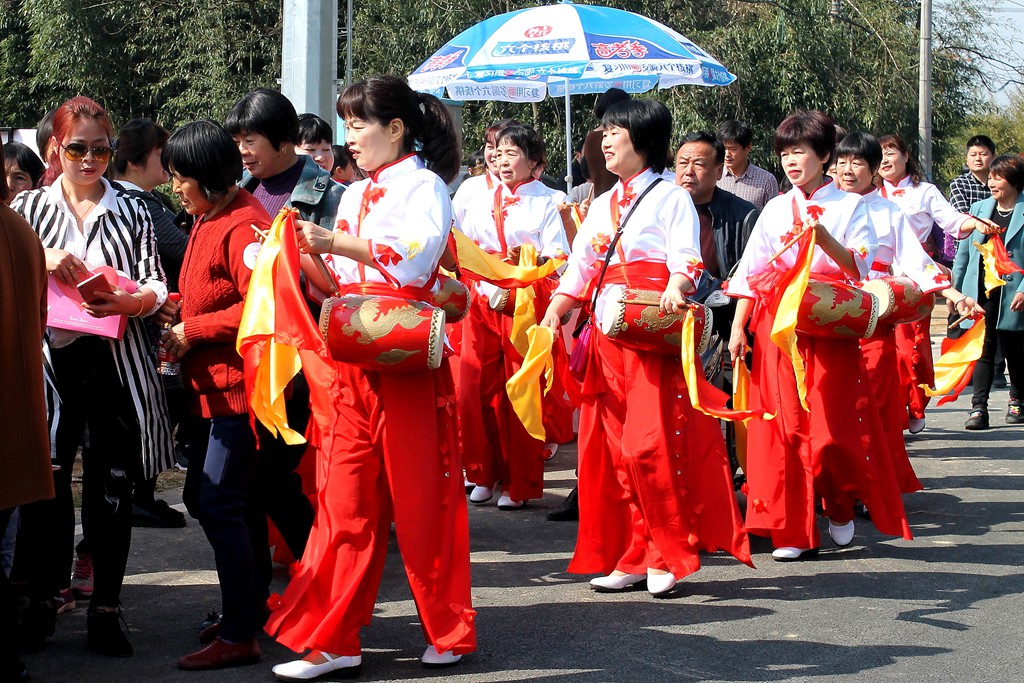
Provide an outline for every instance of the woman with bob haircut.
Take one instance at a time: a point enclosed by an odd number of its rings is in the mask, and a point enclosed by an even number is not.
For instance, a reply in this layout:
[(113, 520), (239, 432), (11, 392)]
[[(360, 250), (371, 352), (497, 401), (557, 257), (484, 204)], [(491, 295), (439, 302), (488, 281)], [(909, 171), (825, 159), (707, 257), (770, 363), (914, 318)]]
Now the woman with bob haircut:
[[(589, 583), (598, 592), (619, 592), (645, 580), (652, 596), (667, 595), (681, 578), (700, 569), (699, 550), (723, 549), (749, 565), (749, 547), (733, 492), (730, 465), (718, 421), (692, 408), (678, 356), (633, 350), (616, 343), (595, 327), (590, 335), (580, 411), (578, 484), (579, 530), (570, 573), (602, 573)], [(610, 105), (602, 117), (603, 149), (608, 169), (619, 178), (609, 191), (595, 198), (575, 239), (571, 256), (541, 323), (558, 332), (562, 315), (584, 300), (600, 279), (603, 284), (594, 297), (593, 320), (602, 320), (606, 307), (615, 305), (608, 284), (660, 291), (660, 309), (666, 313), (679, 313), (704, 269), (699, 250), (699, 220), (688, 192), (659, 178), (667, 161), (672, 119), (664, 104), (651, 99), (629, 99)]]
[[(899, 207), (883, 197), (873, 181), (882, 159), (882, 149), (876, 138), (865, 132), (856, 131), (845, 136), (837, 146), (835, 153), (836, 182), (844, 191), (862, 196), (875, 229), (878, 247), (866, 279), (879, 279), (898, 272), (914, 281), (924, 293), (937, 293), (946, 298), (957, 312), (957, 316), (980, 311), (974, 300), (951, 286), (949, 276), (924, 250)], [(886, 324), (870, 338), (861, 340), (862, 356), (874, 399), (887, 439), (888, 452), (892, 457), (901, 492), (908, 493), (922, 489), (910, 462), (903, 437), (903, 426), (906, 410), (899, 381), (895, 328)]]
[(12, 141), (5, 144), (3, 153), (4, 171), (9, 194), (3, 203), (8, 206), (19, 193), (38, 187), (45, 171), (45, 167), (42, 161), (30, 147), (19, 142)]
[[(903, 211), (907, 222), (921, 243), (925, 244), (931, 234), (932, 226), (936, 225), (946, 233), (958, 239), (963, 238), (973, 231), (985, 228), (984, 222), (954, 209), (936, 186), (927, 182), (905, 141), (898, 135), (884, 135), (879, 140), (883, 153), (878, 172), (882, 179), (880, 194), (893, 202)], [(934, 384), (934, 373), (929, 326), (931, 319), (925, 318), (920, 321), (897, 326), (897, 343), (901, 384), (904, 388), (909, 421), (904, 425), (913, 434), (925, 429), (925, 410), (929, 400), (920, 384)]]
[[(458, 391), (460, 423), (467, 480), (476, 484), (468, 500), (479, 505), (490, 501), (499, 482), (503, 491), (496, 504), (503, 510), (520, 509), (527, 500), (543, 497), (544, 443), (531, 436), (518, 418), (506, 393), (506, 382), (521, 368), (523, 357), (511, 340), (514, 318), (492, 308), (490, 300), (501, 293), (494, 285), (479, 282), (474, 288), (470, 313), (463, 325), (463, 340)], [(533, 128), (513, 125), (498, 132), (494, 156), (499, 182), (489, 201), (470, 204), (460, 229), (482, 249), (516, 265), (523, 245), (535, 247), (540, 262), (567, 253), (569, 248), (556, 207), (533, 174), (545, 161), (545, 144)], [(536, 314), (542, 315), (557, 279), (553, 278), (534, 284)], [(508, 290), (508, 297), (514, 300), (515, 290)], [(547, 407), (560, 408), (546, 400)]]
[(222, 596), (222, 619), (199, 636), (207, 646), (178, 660), (178, 667), (187, 670), (215, 669), (258, 662), (261, 653), (256, 638), (266, 618), (266, 588), (258, 576), (249, 529), (246, 523), (246, 503), (257, 465), (256, 437), (250, 425), (243, 361), (234, 348), (258, 244), (254, 241), (253, 226), (265, 232), (272, 222), (264, 209), (249, 192), (235, 185), (242, 173), (241, 156), (231, 137), (213, 120), (201, 120), (184, 126), (168, 139), (161, 158), (171, 175), (172, 189), (186, 212), (197, 219), (190, 233), (180, 277), (180, 321), (164, 334), (163, 343), (168, 352), (178, 358), (193, 417), (206, 428), (192, 428), (184, 497), (189, 513), (199, 521), (213, 550)]
[[(427, 646), (420, 660), (426, 667), (451, 666), (477, 647), (471, 596), (467, 509), (457, 442), (454, 387), (446, 358), (438, 370), (377, 371), (342, 362), (333, 364), (338, 377), (337, 422), (332, 451), (318, 453), (318, 511), (306, 550), (266, 628), (280, 643), (296, 651), (311, 650), (304, 658), (274, 666), (274, 675), (283, 680), (306, 680), (327, 674), (357, 676), (361, 665), (360, 628), (370, 623), (379, 586), (392, 522)], [(458, 172), (461, 155), (453, 120), (438, 98), (412, 91), (402, 78), (381, 75), (350, 85), (341, 93), (337, 108), (348, 128), (348, 144), (357, 163), (370, 177), (352, 185), (342, 198), (334, 231), (300, 221), (299, 250), (324, 255), (341, 293), (428, 300), (452, 225), (452, 210), (446, 186)], [(329, 283), (307, 264), (302, 269), (318, 288), (329, 292)]]
[(1009, 424), (1024, 424), (1024, 277), (1018, 272), (1000, 277), (1007, 283), (986, 294), (984, 284), (984, 266), (977, 245), (988, 241), (992, 233), (1000, 231), (1009, 257), (1019, 267), (1024, 267), (1024, 159), (1015, 155), (1001, 155), (990, 165), (988, 185), (993, 197), (972, 204), (971, 214), (988, 223), (968, 237), (957, 253), (953, 271), (954, 281), (968, 295), (976, 298), (984, 312), (986, 327), (982, 353), (974, 369), (972, 407), (964, 428), (974, 430), (987, 429), (989, 425), (988, 402), (992, 382), (994, 361), (997, 346), (1002, 350), (1010, 377), (1009, 400), (1005, 421)]
[(74, 508), (71, 489), (72, 466), (87, 429), (90, 447), (83, 452), (83, 526), (92, 551), (95, 583), (89, 610), (87, 644), (90, 649), (109, 656), (128, 657), (133, 648), (121, 628), (120, 595), (131, 542), (132, 517), (131, 490), (135, 476), (152, 477), (173, 464), (173, 450), (164, 394), (156, 369), (155, 358), (141, 319), (159, 310), (167, 295), (151, 217), (144, 203), (115, 190), (103, 176), (113, 152), (110, 146), (114, 129), (104, 108), (88, 97), (75, 97), (61, 104), (54, 115), (50, 148), (49, 187), (20, 193), (11, 206), (30, 223), (45, 247), (47, 271), (57, 283), (69, 288), (91, 276), (96, 268), (108, 266), (136, 283), (134, 294), (114, 284), (109, 292), (99, 291), (82, 308), (93, 317), (127, 316), (124, 334), (120, 340), (49, 327), (45, 339), (48, 414), (54, 458), (55, 500), (23, 506), (18, 561), (24, 560), (31, 602), (20, 630), (24, 650), (37, 650), (54, 631), (54, 597), (67, 583), (74, 538)]
[(841, 191), (824, 173), (835, 153), (835, 125), (826, 114), (809, 110), (788, 116), (775, 131), (774, 147), (793, 189), (769, 201), (761, 214), (728, 287), (728, 295), (739, 298), (729, 346), (733, 360), (746, 355), (746, 328), (749, 320), (755, 339), (752, 370), (751, 408), (775, 416), (773, 420), (754, 420), (749, 423), (747, 530), (772, 537), (774, 559), (781, 562), (815, 557), (821, 544), (814, 510), (819, 500), (828, 520), (829, 534), (838, 547), (851, 544), (854, 532), (854, 502), (859, 499), (869, 506), (874, 524), (883, 533), (911, 538), (890, 457), (873, 457), (886, 447), (886, 439), (871, 400), (857, 339), (798, 335), (797, 346), (805, 368), (807, 410), (801, 405), (793, 362), (771, 339), (775, 303), (783, 290), (780, 281), (797, 263), (798, 245), (792, 245), (771, 263), (772, 256), (800, 232), (813, 229), (816, 243), (810, 267), (813, 280), (855, 282), (868, 275), (878, 247), (866, 204), (859, 196)]

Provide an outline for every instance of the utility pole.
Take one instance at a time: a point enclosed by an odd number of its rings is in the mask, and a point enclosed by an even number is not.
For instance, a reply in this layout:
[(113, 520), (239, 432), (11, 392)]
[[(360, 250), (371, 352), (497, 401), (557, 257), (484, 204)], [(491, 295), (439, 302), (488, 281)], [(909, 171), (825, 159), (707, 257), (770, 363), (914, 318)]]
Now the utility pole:
[(282, 72), (281, 91), (292, 103), (299, 114), (307, 112), (316, 114), (330, 123), (335, 120), (338, 41), (338, 0), (284, 0), (283, 9)]
[(920, 29), (920, 69), (919, 92), (919, 160), (924, 174), (929, 180), (932, 176), (932, 51), (931, 47), (932, 39), (932, 5), (931, 0), (922, 0), (921, 6)]

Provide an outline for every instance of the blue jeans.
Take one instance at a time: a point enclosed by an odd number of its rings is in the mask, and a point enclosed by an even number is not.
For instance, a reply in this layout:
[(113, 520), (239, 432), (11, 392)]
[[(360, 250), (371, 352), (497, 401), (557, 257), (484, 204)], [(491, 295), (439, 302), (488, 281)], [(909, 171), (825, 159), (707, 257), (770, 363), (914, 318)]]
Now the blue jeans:
[(257, 575), (252, 544), (245, 519), (246, 505), (258, 461), (255, 437), (247, 415), (210, 418), (208, 433), (196, 434), (189, 444), (189, 465), (186, 477), (185, 502), (189, 511), (200, 523), (213, 549), (222, 595), (222, 614), (220, 637), (231, 642), (242, 642), (253, 638), (260, 632), (265, 621), (265, 596)]

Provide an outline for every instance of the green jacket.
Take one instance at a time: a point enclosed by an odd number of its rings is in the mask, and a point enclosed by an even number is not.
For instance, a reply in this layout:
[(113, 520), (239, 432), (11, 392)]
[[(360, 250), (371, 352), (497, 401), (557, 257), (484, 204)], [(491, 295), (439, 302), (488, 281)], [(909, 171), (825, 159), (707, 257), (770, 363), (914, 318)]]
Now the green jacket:
[[(953, 283), (963, 293), (977, 300), (979, 293), (979, 277), (982, 272), (982, 257), (974, 243), (982, 243), (985, 236), (980, 231), (973, 231), (957, 251), (953, 269)], [(1020, 332), (1024, 330), (1024, 312), (1016, 312), (1009, 310), (1015, 293), (1024, 293), (1024, 275), (1015, 273), (1001, 277), (1006, 281), (1002, 294), (995, 329)], [(1003, 236), (1009, 258), (1018, 266), (1024, 269), (1024, 192), (1018, 198), (1008, 227)], [(995, 211), (996, 199), (990, 198), (972, 204), (970, 213), (974, 216), (989, 220)], [(971, 326), (971, 321), (966, 321), (960, 325), (965, 329)], [(987, 321), (990, 326), (993, 321)]]
[[(285, 206), (297, 209), (303, 219), (313, 222), (327, 229), (333, 230), (340, 200), (345, 188), (331, 179), (330, 173), (322, 169), (307, 155), (299, 155), (304, 161), (302, 172), (288, 201)], [(245, 171), (239, 185), (250, 192), (254, 191), (259, 181), (247, 171)]]

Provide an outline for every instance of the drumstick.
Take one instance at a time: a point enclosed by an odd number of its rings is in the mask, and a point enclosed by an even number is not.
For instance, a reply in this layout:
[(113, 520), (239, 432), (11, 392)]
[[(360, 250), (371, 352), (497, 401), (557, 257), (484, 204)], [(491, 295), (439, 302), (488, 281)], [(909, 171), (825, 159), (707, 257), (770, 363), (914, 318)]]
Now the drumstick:
[(259, 236), (265, 241), (269, 238), (269, 234), (259, 228), (255, 224), (251, 224), (250, 226), (258, 236)]
[(329, 284), (330, 292), (331, 295), (336, 297), (340, 295), (340, 292), (332, 274), (323, 259), (319, 254), (309, 254), (314, 264), (321, 275)]
[(947, 330), (951, 330), (959, 326), (963, 322), (971, 318), (971, 314), (969, 313), (964, 315), (960, 318), (948, 326)]
[(798, 241), (806, 232), (810, 228), (806, 228), (791, 239), (777, 252), (768, 260), (766, 265), (769, 265), (779, 258)]

